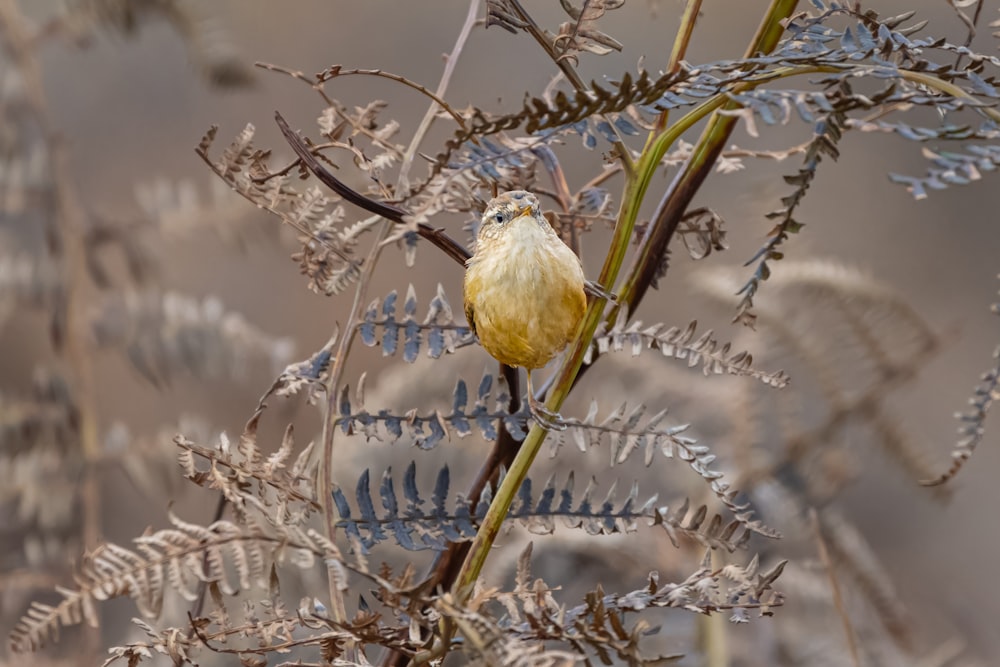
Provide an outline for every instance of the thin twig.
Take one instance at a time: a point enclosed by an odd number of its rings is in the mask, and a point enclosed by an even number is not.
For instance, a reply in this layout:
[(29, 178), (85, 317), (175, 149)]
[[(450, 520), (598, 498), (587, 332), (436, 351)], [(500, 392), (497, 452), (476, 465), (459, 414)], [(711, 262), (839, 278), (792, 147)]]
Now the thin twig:
[[(323, 427), (318, 495), (322, 499), (328, 539), (335, 540), (338, 516), (336, 507), (332, 500), (332, 485), (335, 472), (334, 441), (339, 390), (347, 359), (362, 315), (368, 288), (384, 244), (382, 242), (396, 224), (405, 224), (406, 213), (403, 209), (365, 197), (347, 187), (320, 165), (303, 141), (290, 129), (280, 114), (276, 112), (276, 120), (281, 131), (300, 159), (320, 180), (340, 194), (347, 201), (386, 218), (377, 232), (359, 278), (349, 316), (332, 358), (327, 383), (327, 407)], [(454, 66), (471, 31), (474, 21), (466, 21), (457, 39), (438, 87), (438, 98), (444, 93), (454, 70)], [(461, 256), (467, 257), (468, 253), (440, 231), (425, 225), (422, 234), (457, 259)], [(336, 587), (336, 577), (328, 573), (329, 594), (334, 621), (342, 623), (347, 621), (346, 608), (341, 591)], [(415, 153), (430, 125), (429, 121), (420, 126), (411, 141), (407, 153)], [(427, 114), (433, 114), (437, 105), (436, 101)]]
[(816, 541), (818, 554), (823, 565), (827, 572), (830, 583), (834, 604), (841, 619), (849, 651), (854, 667), (861, 667), (859, 655), (854, 632), (842, 595), (836, 574), (833, 562), (830, 556), (823, 534), (818, 514), (814, 507), (809, 509), (810, 521)]

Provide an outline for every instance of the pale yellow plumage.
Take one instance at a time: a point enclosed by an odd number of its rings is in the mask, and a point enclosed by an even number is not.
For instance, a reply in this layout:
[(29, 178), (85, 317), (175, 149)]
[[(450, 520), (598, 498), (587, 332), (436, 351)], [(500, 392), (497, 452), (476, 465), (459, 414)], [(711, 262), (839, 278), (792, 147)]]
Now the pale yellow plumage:
[(487, 207), (477, 240), (476, 253), (468, 260), (465, 281), (465, 312), (469, 322), (486, 351), (503, 364), (527, 368), (530, 392), (530, 371), (544, 366), (572, 339), (586, 308), (585, 279), (579, 258), (561, 240), (541, 214), (537, 198), (526, 191), (513, 191), (497, 196)]

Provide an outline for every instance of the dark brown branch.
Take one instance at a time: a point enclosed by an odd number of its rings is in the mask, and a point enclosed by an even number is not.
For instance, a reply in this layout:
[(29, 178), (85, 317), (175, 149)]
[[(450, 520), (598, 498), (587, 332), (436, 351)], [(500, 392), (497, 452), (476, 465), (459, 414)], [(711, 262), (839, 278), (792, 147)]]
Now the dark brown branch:
[[(341, 181), (322, 165), (302, 138), (290, 128), (279, 112), (275, 112), (275, 120), (284, 137), (301, 162), (321, 182), (350, 203), (372, 213), (383, 217), (395, 223), (405, 225), (410, 224), (404, 219), (410, 214), (402, 208), (383, 202), (377, 201), (354, 190)], [(449, 236), (441, 229), (432, 227), (424, 223), (417, 223), (416, 232), (442, 250), (450, 257), (463, 266), (470, 255), (467, 249)]]

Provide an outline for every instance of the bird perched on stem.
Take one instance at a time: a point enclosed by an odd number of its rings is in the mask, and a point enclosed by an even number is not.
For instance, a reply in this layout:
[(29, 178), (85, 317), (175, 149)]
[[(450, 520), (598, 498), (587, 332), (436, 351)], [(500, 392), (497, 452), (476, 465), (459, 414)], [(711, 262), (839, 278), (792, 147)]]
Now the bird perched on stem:
[(488, 204), (482, 219), (474, 255), (468, 260), (464, 283), (464, 309), (469, 324), (488, 353), (503, 364), (526, 368), (528, 403), (533, 416), (543, 426), (551, 425), (555, 416), (535, 399), (531, 377), (532, 370), (543, 368), (573, 337), (587, 307), (586, 284), (580, 259), (559, 237), (542, 215), (537, 197), (526, 191), (511, 191), (499, 195)]

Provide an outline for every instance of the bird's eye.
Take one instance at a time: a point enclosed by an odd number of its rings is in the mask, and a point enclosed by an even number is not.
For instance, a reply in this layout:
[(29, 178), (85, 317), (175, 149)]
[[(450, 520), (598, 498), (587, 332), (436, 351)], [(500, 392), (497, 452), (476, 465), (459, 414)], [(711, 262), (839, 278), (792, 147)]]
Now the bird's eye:
[(498, 224), (502, 224), (504, 222), (505, 218), (504, 214), (502, 213), (498, 213), (495, 215), (495, 219)]

